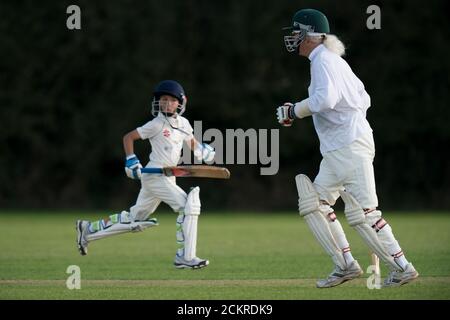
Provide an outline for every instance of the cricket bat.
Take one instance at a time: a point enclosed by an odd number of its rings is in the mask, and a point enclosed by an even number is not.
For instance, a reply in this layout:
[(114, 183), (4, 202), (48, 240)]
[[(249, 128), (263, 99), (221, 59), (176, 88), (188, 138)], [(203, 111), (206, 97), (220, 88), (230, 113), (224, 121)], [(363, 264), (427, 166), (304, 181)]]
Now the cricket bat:
[(202, 165), (190, 165), (188, 166), (178, 166), (159, 168), (142, 168), (141, 171), (142, 173), (155, 174), (163, 174), (167, 176), (184, 177), (212, 178), (215, 179), (230, 179), (230, 171), (223, 167), (212, 166)]

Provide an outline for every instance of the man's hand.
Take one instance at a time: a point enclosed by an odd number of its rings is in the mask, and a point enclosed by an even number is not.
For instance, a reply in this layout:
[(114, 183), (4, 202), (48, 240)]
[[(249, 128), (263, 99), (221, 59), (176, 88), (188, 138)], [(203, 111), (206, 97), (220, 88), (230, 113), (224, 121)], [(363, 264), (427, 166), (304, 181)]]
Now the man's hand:
[(197, 146), (194, 151), (194, 156), (200, 161), (210, 162), (214, 159), (215, 153), (214, 148), (209, 145), (205, 143), (199, 144), (201, 143), (197, 143)]
[(287, 127), (291, 126), (295, 118), (294, 109), (294, 105), (291, 103), (286, 102), (283, 106), (278, 107), (277, 110), (276, 115), (277, 113), (277, 119), (280, 124)]
[(125, 167), (125, 171), (127, 176), (132, 179), (140, 179), (141, 177), (141, 170), (142, 166), (139, 160), (135, 154), (133, 154), (126, 157)]

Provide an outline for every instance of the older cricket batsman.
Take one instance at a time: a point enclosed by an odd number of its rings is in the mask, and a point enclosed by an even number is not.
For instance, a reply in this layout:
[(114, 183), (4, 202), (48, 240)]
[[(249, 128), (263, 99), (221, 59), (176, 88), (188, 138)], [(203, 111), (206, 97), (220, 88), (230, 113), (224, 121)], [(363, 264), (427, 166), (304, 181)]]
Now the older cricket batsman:
[(277, 108), (277, 119), (282, 126), (290, 127), (295, 119), (301, 119), (311, 116), (320, 142), (320, 150), (323, 157), (319, 171), (313, 182), (305, 175), (300, 174), (295, 177), (299, 197), (298, 201), (299, 211), (319, 243), (332, 258), (335, 268), (327, 278), (317, 281), (317, 287), (324, 288), (336, 286), (346, 281), (359, 277), (363, 272), (357, 261), (353, 258), (348, 241), (340, 223), (337, 219), (332, 207), (340, 195), (345, 203), (345, 215), (348, 222), (359, 234), (367, 245), (389, 268), (390, 272), (384, 283), (384, 287), (399, 286), (415, 279), (419, 274), (405, 256), (389, 225), (377, 208), (378, 202), (375, 185), (373, 164), (375, 149), (372, 130), (366, 118), (366, 113), (371, 104), (370, 98), (363, 84), (343, 58), (346, 49), (343, 44), (336, 36), (331, 34), (327, 17), (321, 12), (314, 9), (302, 9), (293, 16), (289, 34), (284, 37), (286, 49), (294, 54), (308, 58), (310, 62), (311, 81), (308, 90), (308, 97), (296, 103), (287, 103)]

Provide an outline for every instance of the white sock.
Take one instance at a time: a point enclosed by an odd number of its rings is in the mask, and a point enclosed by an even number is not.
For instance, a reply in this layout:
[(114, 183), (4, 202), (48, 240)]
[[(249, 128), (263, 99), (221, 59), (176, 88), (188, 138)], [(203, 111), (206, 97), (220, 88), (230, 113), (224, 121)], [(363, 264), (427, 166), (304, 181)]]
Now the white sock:
[(349, 251), (343, 252), (343, 254), (344, 258), (347, 266), (348, 266), (355, 260), (351, 253), (350, 249), (347, 250)]
[(395, 262), (403, 269), (405, 269), (408, 263), (409, 263), (404, 255), (399, 256), (401, 257), (395, 258), (394, 257)]

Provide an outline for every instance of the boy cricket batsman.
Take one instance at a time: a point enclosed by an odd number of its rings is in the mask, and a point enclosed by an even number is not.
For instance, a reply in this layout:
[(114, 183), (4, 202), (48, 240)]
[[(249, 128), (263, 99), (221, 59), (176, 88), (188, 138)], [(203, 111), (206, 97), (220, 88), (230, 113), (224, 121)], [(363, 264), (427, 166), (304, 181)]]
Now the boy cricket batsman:
[(208, 162), (213, 160), (215, 152), (211, 146), (199, 143), (193, 136), (193, 129), (187, 119), (182, 116), (185, 110), (187, 101), (184, 90), (178, 82), (171, 80), (166, 80), (161, 82), (155, 87), (152, 105), (152, 113), (154, 119), (123, 136), (123, 145), (126, 156), (125, 165), (125, 171), (127, 176), (132, 179), (141, 179), (141, 188), (135, 205), (127, 211), (111, 215), (107, 218), (92, 222), (80, 220), (76, 221), (77, 237), (77, 245), (81, 255), (86, 255), (89, 242), (121, 233), (139, 231), (157, 224), (156, 219), (149, 218), (162, 201), (169, 205), (174, 211), (178, 212), (176, 236), (179, 247), (175, 255), (174, 264), (176, 268), (190, 268), (195, 269), (207, 266), (210, 261), (196, 257), (197, 226), (201, 208), (199, 194), (199, 187), (194, 188), (187, 194), (176, 184), (175, 177), (169, 177), (162, 174), (146, 174), (141, 172), (142, 166), (134, 151), (134, 140), (149, 140), (151, 147), (150, 160), (146, 167), (159, 168), (176, 166), (180, 159), (183, 142), (187, 143), (194, 152), (195, 158)]

